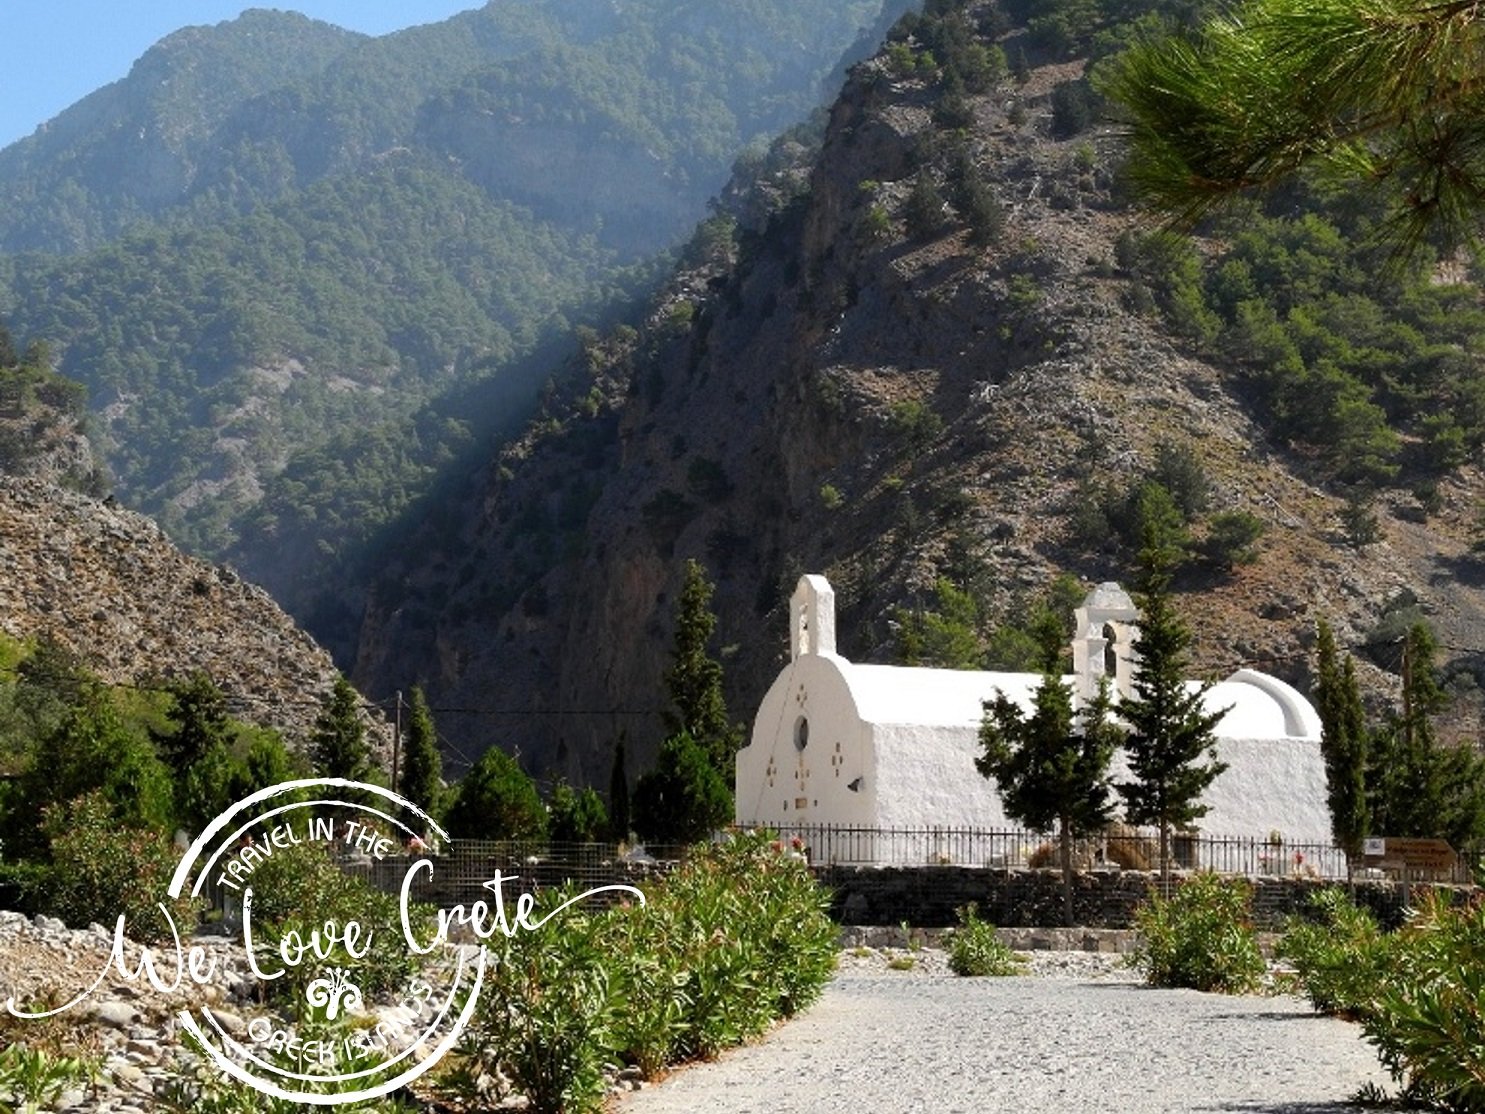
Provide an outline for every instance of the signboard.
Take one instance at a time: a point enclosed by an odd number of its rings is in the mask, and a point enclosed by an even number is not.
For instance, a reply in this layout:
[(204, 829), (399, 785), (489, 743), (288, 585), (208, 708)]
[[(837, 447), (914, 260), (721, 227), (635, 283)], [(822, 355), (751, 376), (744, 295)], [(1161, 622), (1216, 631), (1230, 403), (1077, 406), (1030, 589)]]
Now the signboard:
[(1453, 870), (1457, 862), (1456, 853), (1447, 841), (1440, 839), (1387, 837), (1365, 839), (1363, 852), (1368, 860), (1381, 860), (1373, 865), (1392, 866), (1402, 866), (1412, 870), (1432, 872), (1447, 872)]

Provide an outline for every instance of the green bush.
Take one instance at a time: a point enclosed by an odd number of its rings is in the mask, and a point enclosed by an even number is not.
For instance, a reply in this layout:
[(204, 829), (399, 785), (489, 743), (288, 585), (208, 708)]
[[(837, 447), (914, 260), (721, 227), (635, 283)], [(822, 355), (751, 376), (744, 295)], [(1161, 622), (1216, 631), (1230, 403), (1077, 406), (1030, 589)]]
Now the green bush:
[(29, 1113), (53, 1108), (64, 1090), (90, 1081), (96, 1076), (98, 1063), (82, 1057), (56, 1055), (19, 1044), (13, 1044), (0, 1051), (0, 1113), (23, 1112)]
[(1209, 522), (1206, 536), (1197, 547), (1204, 558), (1221, 569), (1230, 569), (1235, 566), (1253, 563), (1257, 558), (1256, 544), (1266, 530), (1265, 524), (1257, 516), (1245, 511), (1225, 511), (1214, 515)]
[(1131, 960), (1151, 985), (1241, 994), (1256, 989), (1267, 969), (1250, 923), (1251, 887), (1244, 879), (1225, 879), (1206, 871), (1186, 879), (1168, 899), (1154, 894), (1135, 911), (1139, 935)]
[(1293, 964), (1301, 984), (1317, 1012), (1356, 1020), (1367, 1014), (1386, 975), (1388, 952), (1387, 940), (1369, 912), (1356, 906), (1340, 888), (1329, 888), (1314, 895), (1311, 900), (1311, 919), (1293, 918), (1279, 943), (1278, 954)]
[[(764, 1032), (777, 1018), (795, 1013), (817, 997), (834, 967), (837, 929), (827, 915), (828, 895), (813, 879), (802, 859), (765, 835), (749, 835), (697, 850), (693, 858), (649, 890), (646, 905), (623, 904), (604, 911), (576, 909), (561, 914), (540, 930), (495, 943), (498, 960), (460, 1054), (467, 1063), (509, 1077), (537, 1111), (591, 1111), (602, 1101), (603, 1067), (618, 1063), (634, 1064), (648, 1077), (685, 1058), (707, 1057)], [(544, 897), (541, 908), (552, 908), (566, 893)]]
[[(349, 954), (343, 943), (336, 944), (326, 963), (343, 967), (368, 1001), (373, 995), (400, 987), (413, 975), (415, 964), (406, 947), (401, 926), (399, 898), (376, 889), (362, 879), (346, 874), (332, 861), (323, 844), (307, 843), (278, 849), (255, 867), (250, 880), (253, 890), (252, 926), (255, 940), (262, 939), (274, 953), (287, 934), (296, 933), (302, 942), (329, 920), (341, 925), (354, 919), (371, 938), (366, 956), (358, 958)], [(324, 964), (308, 963), (286, 969), (284, 977), (269, 983), (274, 998), (293, 1004), (301, 1003), (309, 981), (318, 977)], [(416, 904), (408, 912), (416, 926), (427, 911)]]
[[(491, 976), (481, 996), (476, 1034), (482, 1060), (494, 1062), (507, 1074), (537, 1114), (576, 1114), (599, 1109), (605, 1089), (604, 1069), (613, 1058), (613, 1028), (621, 1003), (612, 988), (612, 966), (602, 919), (577, 913), (558, 915), (537, 930), (496, 938)], [(568, 888), (548, 894), (539, 906), (538, 917), (574, 895)]]
[(953, 930), (949, 945), (949, 967), (957, 976), (1005, 976), (1021, 973), (1022, 964), (1013, 951), (996, 936), (994, 926), (978, 918), (976, 905), (972, 903), (958, 911), (959, 926)]
[(815, 883), (805, 864), (765, 837), (752, 834), (703, 849), (661, 884), (642, 917), (648, 930), (658, 933), (650, 945), (674, 962), (674, 980), (684, 1003), (674, 1058), (712, 1057), (723, 1049), (762, 1033), (777, 1017), (793, 1015), (817, 997), (834, 966), (837, 932), (826, 912), (828, 895)]
[(1404, 1100), (1437, 1109), (1464, 1112), (1485, 1111), (1485, 906), (1478, 899), (1463, 907), (1452, 907), (1446, 899), (1433, 894), (1426, 896), (1408, 922), (1388, 942), (1388, 961), (1378, 965), (1373, 1004), (1361, 1017), (1362, 1028), (1394, 1080), (1404, 1086)]
[[(169, 940), (172, 928), (158, 905), (166, 901), (166, 890), (179, 858), (168, 840), (157, 831), (120, 824), (109, 801), (102, 791), (94, 791), (68, 803), (50, 805), (43, 811), (42, 829), (48, 840), (50, 863), (39, 877), (41, 889), (40, 908), (77, 928), (96, 922), (112, 927), (120, 913), (126, 917), (126, 932), (132, 939), (150, 941)], [(183, 898), (169, 906), (176, 928), (184, 936), (194, 931), (197, 918), (196, 904)]]

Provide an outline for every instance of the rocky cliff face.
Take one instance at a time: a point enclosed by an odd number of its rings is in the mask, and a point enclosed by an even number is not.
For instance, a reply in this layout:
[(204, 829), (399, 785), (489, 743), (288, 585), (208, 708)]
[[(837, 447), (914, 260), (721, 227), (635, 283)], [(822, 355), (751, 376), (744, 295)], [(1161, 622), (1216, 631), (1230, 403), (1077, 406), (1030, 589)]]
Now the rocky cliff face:
[[(1050, 92), (1081, 71), (1078, 63), (1039, 67), (1025, 85), (968, 98), (963, 143), (945, 151), (941, 96), (877, 59), (858, 67), (834, 111), (804, 192), (726, 250), (678, 275), (642, 329), (593, 344), (569, 377), (570, 407), (554, 403), (533, 430), (474, 480), (462, 506), (444, 508), (388, 570), (368, 612), (354, 676), (375, 692), (418, 677), (428, 688), (445, 734), (470, 753), (495, 744), (518, 749), (536, 766), (602, 785), (615, 737), (629, 734), (632, 775), (654, 753), (673, 609), (685, 557), (702, 558), (717, 579), (720, 640), (736, 718), (746, 719), (785, 658), (786, 597), (800, 572), (826, 572), (838, 592), (840, 651), (857, 660), (891, 660), (897, 651), (896, 608), (929, 602), (936, 576), (975, 581), (990, 612), (1003, 614), (1063, 570), (1094, 582), (1128, 575), (1127, 558), (1073, 544), (1069, 519), (1074, 495), (1089, 478), (1128, 483), (1165, 443), (1190, 447), (1212, 480), (1214, 510), (1247, 510), (1268, 526), (1258, 562), (1229, 575), (1203, 574), (1181, 584), (1201, 670), (1223, 675), (1246, 663), (1304, 683), (1314, 620), (1327, 616), (1354, 643), (1402, 591), (1413, 593), (1448, 645), (1480, 646), (1485, 602), (1466, 544), (1479, 472), (1467, 467), (1440, 486), (1441, 507), (1423, 522), (1406, 494), (1379, 504), (1382, 541), (1359, 549), (1344, 544), (1339, 496), (1323, 488), (1308, 461), (1267, 437), (1239, 379), (1179, 348), (1155, 319), (1129, 311), (1113, 244), (1135, 221), (1113, 201), (1112, 138), (1049, 139)], [(912, 228), (916, 174), (964, 159), (998, 198), (1005, 227), (979, 243), (946, 206), (929, 231)], [(1381, 691), (1394, 681), (1376, 670), (1368, 678)]]
[(240, 579), (233, 571), (188, 557), (171, 544), (152, 521), (116, 506), (30, 477), (0, 476), (0, 630), (19, 639), (45, 634), (71, 647), (105, 682), (120, 684), (147, 684), (204, 668), (228, 695), (234, 716), (280, 729), (291, 746), (301, 745), (310, 734), (321, 696), (333, 685), (337, 672), (328, 654), (293, 624), (263, 590)]

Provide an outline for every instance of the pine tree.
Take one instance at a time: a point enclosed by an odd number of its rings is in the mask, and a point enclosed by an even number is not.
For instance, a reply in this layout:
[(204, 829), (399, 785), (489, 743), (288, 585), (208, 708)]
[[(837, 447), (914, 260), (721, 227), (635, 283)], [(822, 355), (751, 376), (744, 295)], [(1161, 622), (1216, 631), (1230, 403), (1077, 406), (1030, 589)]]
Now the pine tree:
[(686, 564), (684, 584), (679, 598), (671, 665), (665, 676), (665, 685), (673, 707), (665, 716), (670, 734), (687, 733), (699, 746), (730, 789), (735, 780), (735, 756), (742, 738), (741, 729), (730, 720), (724, 699), (722, 666), (707, 652), (717, 622), (710, 605), (714, 588), (701, 564), (692, 558)]
[(598, 794), (590, 788), (575, 789), (564, 780), (559, 780), (553, 789), (548, 804), (549, 821), (548, 826), (549, 838), (555, 843), (595, 843), (608, 826), (608, 815)]
[(547, 811), (532, 780), (521, 768), (515, 759), (496, 746), (486, 752), (457, 785), (456, 795), (446, 814), (445, 826), (453, 838), (488, 840), (540, 840), (546, 835), (548, 818)]
[(625, 735), (621, 732), (616, 743), (610, 776), (608, 805), (609, 825), (609, 837), (615, 842), (625, 842), (630, 837), (631, 823), (630, 797), (627, 770), (626, 742)]
[(634, 822), (638, 834), (648, 841), (668, 843), (689, 843), (701, 840), (732, 821), (733, 795), (710, 760), (708, 753), (689, 733), (683, 731), (669, 737), (662, 743), (655, 768), (640, 778), (634, 793)]
[(234, 793), (246, 773), (230, 751), (231, 734), (225, 696), (205, 671), (198, 671), (168, 687), (173, 701), (166, 713), (169, 731), (150, 730), (151, 737), (164, 760), (172, 769), (177, 820), (192, 832), (198, 832), (232, 803)]
[(945, 225), (945, 200), (928, 169), (924, 168), (919, 170), (905, 203), (904, 214), (908, 235), (915, 240), (927, 240), (936, 235)]
[(216, 748), (224, 746), (228, 742), (229, 724), (225, 696), (206, 672), (197, 670), (186, 679), (170, 685), (168, 691), (173, 700), (165, 716), (172, 729), (166, 731), (151, 731), (152, 738), (164, 758), (178, 776), (182, 776), (195, 764)]
[(442, 766), (435, 725), (423, 691), (419, 685), (411, 689), (404, 735), (401, 777), (399, 783), (399, 791), (404, 798), (431, 814), (435, 813), (442, 793)]
[(1148, 200), (1188, 225), (1241, 191), (1266, 188), (1313, 164), (1367, 186), (1391, 187), (1381, 232), (1402, 248), (1422, 243), (1431, 231), (1466, 240), (1474, 233), (1485, 198), (1485, 149), (1474, 140), (1485, 117), (1485, 98), (1478, 81), (1479, 58), (1485, 47), (1485, 13), (1475, 5), (1416, 0), (1246, 0), (1231, 11), (1212, 16), (1192, 32), (1137, 44), (1106, 71), (1099, 90), (1124, 107), (1132, 140), (1129, 179)]
[(1102, 684), (1097, 698), (1088, 704), (1075, 730), (1071, 689), (1058, 675), (1046, 672), (1035, 694), (1033, 711), (1029, 717), (1001, 692), (986, 704), (979, 735), (983, 753), (975, 761), (981, 775), (996, 781), (1007, 816), (1036, 831), (1058, 830), (1066, 924), (1073, 925), (1072, 848), (1074, 838), (1087, 835), (1107, 825), (1113, 815), (1108, 771), (1118, 732), (1111, 724), (1108, 685)]
[(1226, 711), (1204, 712), (1204, 700), (1212, 685), (1205, 683), (1190, 691), (1185, 682), (1190, 634), (1170, 600), (1167, 575), (1157, 568), (1147, 571), (1137, 646), (1138, 666), (1132, 686), (1132, 698), (1121, 702), (1118, 714), (1130, 730), (1124, 747), (1133, 781), (1117, 786), (1125, 801), (1126, 819), (1132, 824), (1153, 824), (1159, 826), (1162, 885), (1168, 884), (1171, 827), (1188, 825), (1207, 813), (1200, 796), (1227, 766), (1216, 758), (1214, 729)]
[(317, 768), (323, 776), (351, 780), (362, 780), (370, 770), (369, 751), (365, 738), (365, 728), (358, 714), (359, 696), (344, 676), (338, 676), (332, 690), (324, 699), (312, 733), (310, 750)]
[(1327, 776), (1327, 795), (1334, 843), (1347, 854), (1349, 872), (1362, 849), (1362, 842), (1369, 830), (1370, 818), (1366, 788), (1369, 741), (1353, 660), (1347, 655), (1343, 664), (1339, 658), (1333, 633), (1328, 623), (1320, 621), (1317, 633), (1317, 675), (1316, 692), (1317, 710), (1322, 723), (1321, 747)]

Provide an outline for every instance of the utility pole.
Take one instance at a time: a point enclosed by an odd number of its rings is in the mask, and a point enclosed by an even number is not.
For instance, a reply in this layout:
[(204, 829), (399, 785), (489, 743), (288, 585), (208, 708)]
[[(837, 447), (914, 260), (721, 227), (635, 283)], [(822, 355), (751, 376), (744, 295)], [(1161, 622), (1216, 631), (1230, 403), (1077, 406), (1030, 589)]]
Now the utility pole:
[(401, 738), (402, 731), (401, 726), (402, 696), (401, 690), (397, 690), (395, 695), (394, 716), (394, 744), (391, 775), (391, 789), (393, 793), (397, 793), (399, 778)]

